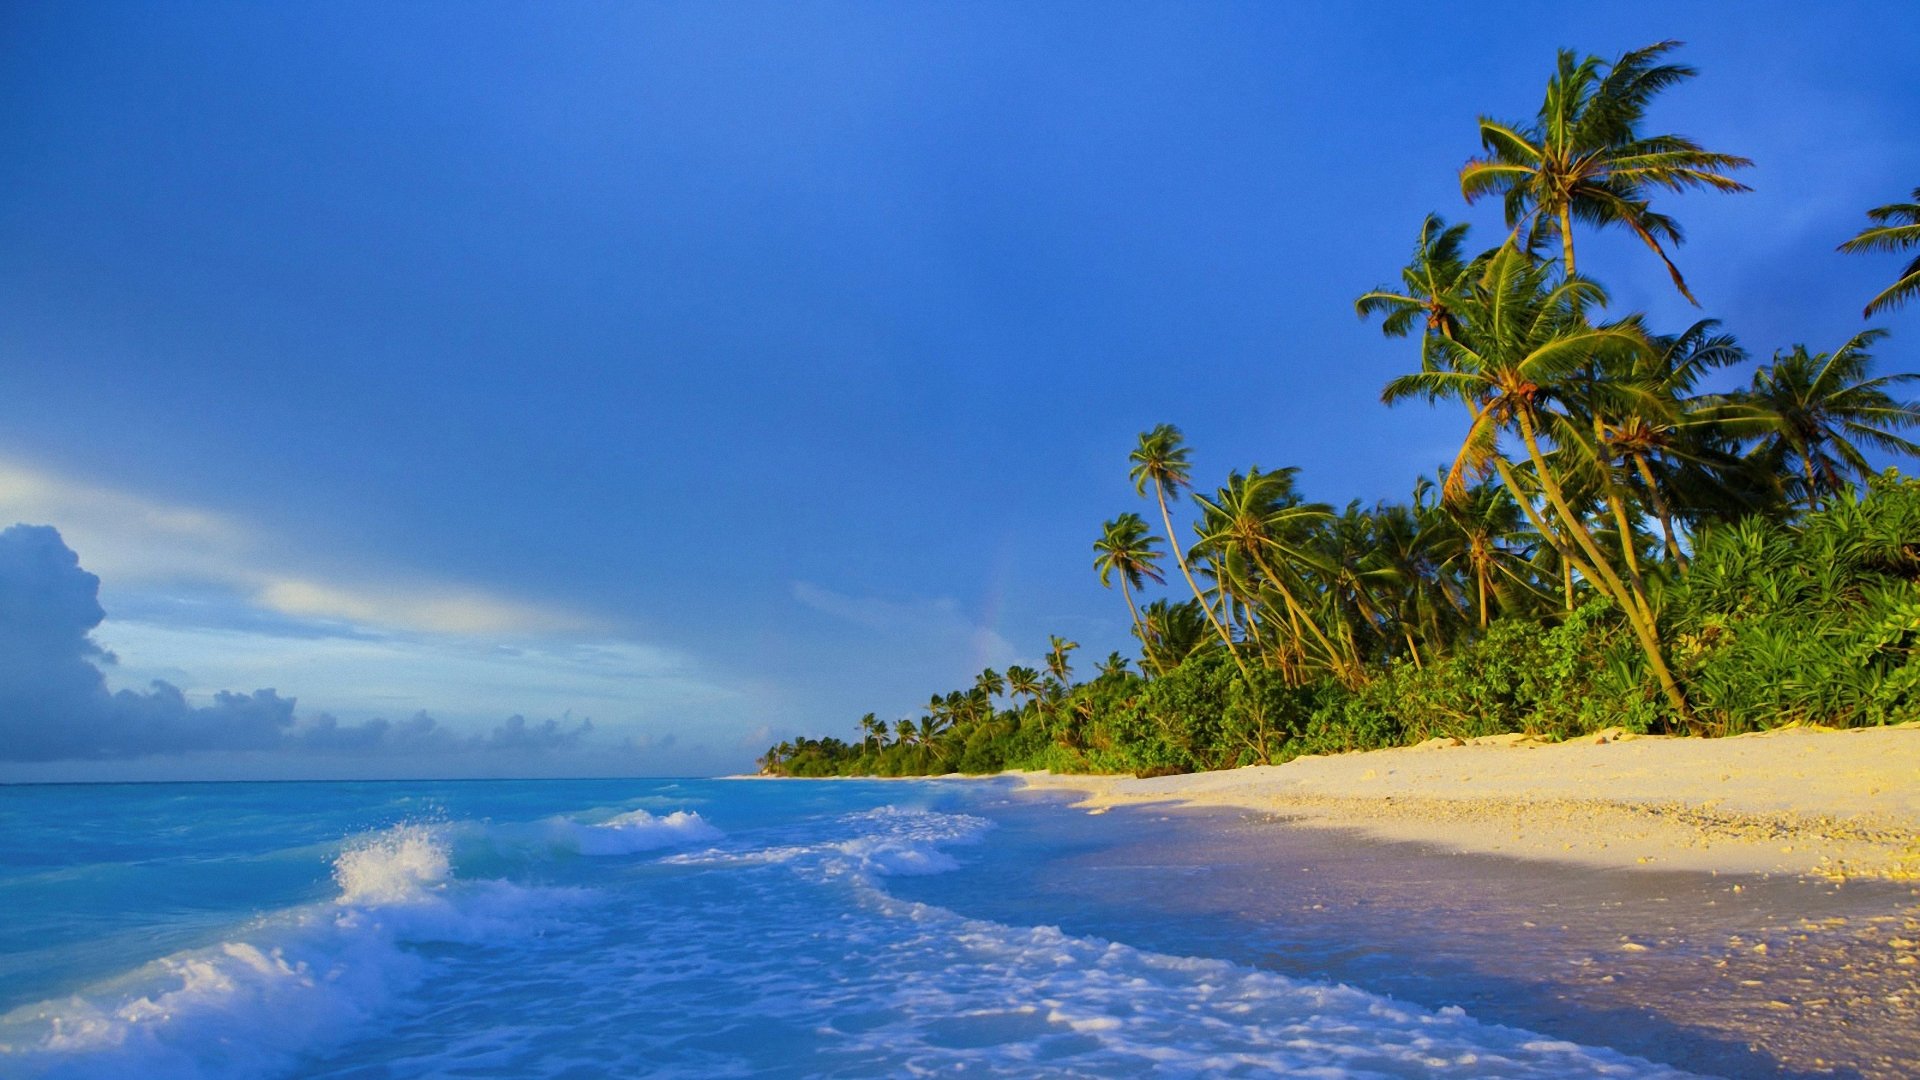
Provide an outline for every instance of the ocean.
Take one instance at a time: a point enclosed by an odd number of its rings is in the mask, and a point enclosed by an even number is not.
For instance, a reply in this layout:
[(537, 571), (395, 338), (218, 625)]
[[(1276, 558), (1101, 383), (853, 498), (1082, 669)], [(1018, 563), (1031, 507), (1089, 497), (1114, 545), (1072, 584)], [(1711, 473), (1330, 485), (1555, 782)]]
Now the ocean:
[(1002, 782), (595, 780), (0, 786), (0, 1077), (480, 1077), (981, 1076), (1670, 1077), (1687, 1074), (1625, 1053), (1484, 1020), (1455, 1005), (1414, 1003), (1329, 979), (1301, 978), (1237, 954), (1218, 926), (1143, 913), (1122, 866), (1103, 877), (1073, 870), (1132, 824), (1069, 812)]

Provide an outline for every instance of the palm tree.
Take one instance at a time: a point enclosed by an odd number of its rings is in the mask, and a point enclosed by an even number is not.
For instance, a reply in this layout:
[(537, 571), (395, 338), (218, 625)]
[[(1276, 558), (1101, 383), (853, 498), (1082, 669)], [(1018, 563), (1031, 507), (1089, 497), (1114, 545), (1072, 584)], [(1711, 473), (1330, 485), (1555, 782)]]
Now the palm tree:
[(884, 722), (878, 721), (875, 714), (870, 712), (866, 714), (859, 720), (859, 727), (864, 732), (863, 745), (873, 742), (877, 730), (884, 730)]
[(1282, 603), (1286, 627), (1296, 643), (1311, 639), (1321, 650), (1321, 664), (1345, 678), (1349, 675), (1346, 662), (1352, 658), (1329, 638), (1299, 598), (1304, 589), (1298, 570), (1314, 558), (1301, 540), (1306, 530), (1330, 516), (1327, 506), (1301, 503), (1291, 490), (1296, 467), (1264, 472), (1255, 465), (1244, 475), (1235, 472), (1213, 498), (1194, 496), (1204, 510), (1196, 548), (1225, 555), (1223, 583), (1230, 577), (1234, 556), (1259, 571), (1261, 582), (1275, 591)]
[(1619, 225), (1633, 232), (1664, 262), (1679, 292), (1697, 304), (1662, 243), (1680, 244), (1682, 235), (1676, 222), (1650, 209), (1649, 189), (1705, 188), (1729, 193), (1750, 190), (1725, 174), (1752, 164), (1747, 158), (1708, 151), (1678, 135), (1643, 135), (1637, 130), (1655, 94), (1696, 74), (1692, 67), (1656, 62), (1680, 42), (1666, 41), (1625, 53), (1611, 63), (1562, 49), (1536, 120), (1530, 125), (1508, 124), (1482, 116), (1478, 127), (1486, 156), (1469, 160), (1459, 173), (1462, 191), (1469, 203), (1491, 194), (1503, 194), (1506, 221), (1530, 251), (1542, 239), (1558, 237), (1567, 276), (1576, 272), (1572, 225), (1575, 218), (1595, 227)]
[(1025, 697), (1031, 700), (1037, 698), (1041, 692), (1040, 673), (1034, 669), (1019, 665), (1012, 665), (1006, 671), (1006, 682), (1008, 694)]
[(1234, 645), (1232, 636), (1212, 607), (1194, 578), (1187, 560), (1175, 537), (1167, 502), (1168, 497), (1191, 485), (1187, 449), (1179, 429), (1171, 424), (1162, 424), (1140, 435), (1138, 444), (1130, 456), (1132, 464), (1130, 475), (1139, 494), (1145, 495), (1150, 485), (1161, 512), (1170, 548), (1202, 611), (1212, 624), (1242, 675), (1250, 681), (1251, 676)]
[(1401, 271), (1402, 284), (1399, 291), (1388, 285), (1378, 286), (1355, 300), (1356, 313), (1363, 319), (1372, 314), (1384, 313), (1381, 331), (1388, 337), (1406, 337), (1418, 323), (1422, 326), (1423, 352), (1427, 336), (1451, 337), (1458, 322), (1453, 307), (1470, 271), (1470, 265), (1460, 254), (1469, 227), (1463, 223), (1449, 227), (1439, 215), (1429, 214), (1423, 221), (1412, 259)]
[(1191, 600), (1175, 604), (1165, 599), (1157, 599), (1148, 604), (1143, 614), (1140, 630), (1143, 655), (1154, 669), (1162, 674), (1169, 673), (1191, 654), (1201, 648), (1211, 638), (1211, 631), (1196, 602)]
[[(1874, 223), (1841, 245), (1838, 250), (1850, 253), (1873, 251), (1900, 251), (1920, 247), (1920, 186), (1912, 191), (1913, 202), (1888, 204), (1868, 211), (1868, 217)], [(1868, 302), (1862, 317), (1871, 317), (1876, 311), (1896, 308), (1920, 295), (1920, 255), (1916, 255), (1893, 283)]]
[(1098, 665), (1099, 676), (1103, 678), (1119, 675), (1126, 673), (1129, 661), (1117, 650), (1110, 653), (1106, 660)]
[(905, 745), (913, 745), (920, 741), (919, 731), (912, 720), (904, 718), (896, 723), (896, 742)]
[(1056, 635), (1050, 635), (1050, 646), (1046, 658), (1046, 666), (1050, 674), (1063, 685), (1068, 683), (1072, 671), (1067, 656), (1080, 645), (1076, 642), (1068, 641)]
[(990, 667), (985, 669), (975, 678), (975, 690), (989, 698), (1004, 693), (1006, 688), (1006, 680), (996, 671)]
[[(1668, 559), (1684, 571), (1687, 562), (1674, 525), (1683, 510), (1691, 517), (1708, 502), (1744, 502), (1735, 474), (1743, 469), (1732, 438), (1735, 422), (1751, 423), (1753, 410), (1721, 396), (1693, 396), (1692, 391), (1707, 371), (1743, 362), (1747, 355), (1730, 334), (1719, 333), (1717, 320), (1700, 320), (1678, 335), (1652, 339), (1655, 349), (1631, 355), (1632, 366), (1613, 375), (1639, 389), (1651, 407), (1624, 410), (1614, 415), (1593, 417), (1597, 434), (1590, 447), (1598, 451), (1595, 463), (1601, 471), (1619, 470), (1618, 483), (1649, 507), (1660, 524)], [(1669, 492), (1681, 493), (1682, 505), (1676, 508)]]
[(1873, 358), (1867, 348), (1887, 334), (1885, 330), (1874, 329), (1857, 334), (1833, 353), (1811, 354), (1799, 344), (1754, 372), (1751, 391), (1744, 398), (1765, 416), (1768, 431), (1753, 452), (1763, 461), (1782, 472), (1797, 465), (1799, 501), (1812, 508), (1844, 488), (1848, 474), (1864, 476), (1872, 472), (1861, 447), (1920, 457), (1920, 446), (1893, 433), (1920, 424), (1920, 404), (1896, 401), (1887, 391), (1898, 384), (1920, 380), (1920, 375), (1908, 371), (1869, 379)]
[[(1645, 395), (1601, 376), (1631, 364), (1630, 355), (1653, 348), (1635, 318), (1595, 326), (1586, 319), (1587, 309), (1606, 304), (1605, 292), (1577, 276), (1560, 279), (1553, 263), (1537, 263), (1510, 242), (1492, 255), (1461, 305), (1461, 326), (1457, 337), (1440, 343), (1438, 367), (1394, 378), (1382, 393), (1389, 404), (1411, 397), (1460, 400), (1470, 412), (1469, 432), (1443, 487), (1444, 497), (1461, 497), (1468, 473), (1497, 472), (1537, 530), (1553, 544), (1561, 558), (1615, 601), (1635, 634), (1667, 699), (1682, 719), (1688, 718), (1686, 700), (1665, 661), (1646, 588), (1636, 577), (1631, 587), (1607, 556), (1546, 458), (1545, 439), (1572, 445), (1586, 434), (1568, 411), (1570, 405), (1587, 414), (1618, 413), (1646, 405)], [(1547, 510), (1537, 510), (1498, 446), (1503, 431), (1519, 435)]]
[(1527, 560), (1527, 553), (1512, 542), (1522, 528), (1522, 514), (1512, 491), (1499, 484), (1480, 484), (1466, 490), (1458, 498), (1438, 500), (1429, 512), (1432, 518), (1433, 552), (1441, 567), (1470, 580), (1474, 595), (1473, 606), (1479, 628), (1484, 631), (1490, 623), (1492, 604), (1497, 601), (1503, 612), (1511, 613), (1521, 608), (1521, 599), (1539, 596)]
[(1140, 615), (1132, 595), (1133, 590), (1143, 588), (1147, 579), (1162, 585), (1165, 579), (1156, 566), (1161, 556), (1154, 548), (1157, 542), (1143, 519), (1130, 511), (1104, 523), (1102, 537), (1093, 544), (1097, 556), (1094, 563), (1102, 587), (1111, 587), (1111, 578), (1117, 573), (1136, 635), (1139, 631)]

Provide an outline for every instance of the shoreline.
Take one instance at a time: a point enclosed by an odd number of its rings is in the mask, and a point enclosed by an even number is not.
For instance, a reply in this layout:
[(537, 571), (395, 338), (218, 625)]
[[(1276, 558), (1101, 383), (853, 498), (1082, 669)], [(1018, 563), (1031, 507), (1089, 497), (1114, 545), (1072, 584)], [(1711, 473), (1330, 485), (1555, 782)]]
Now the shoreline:
[(1249, 811), (1316, 828), (1356, 831), (1378, 839), (1420, 843), (1444, 850), (1593, 866), (1743, 874), (1788, 874), (1837, 880), (1920, 881), (1920, 722), (1895, 726), (1840, 730), (1795, 727), (1726, 738), (1639, 736), (1616, 731), (1564, 743), (1543, 743), (1511, 734), (1467, 741), (1436, 739), (1419, 746), (1294, 759), (1284, 764), (1142, 779), (1130, 776), (1009, 772), (1025, 789), (1078, 793), (1074, 806), (1096, 814), (1118, 806), (1154, 804)]

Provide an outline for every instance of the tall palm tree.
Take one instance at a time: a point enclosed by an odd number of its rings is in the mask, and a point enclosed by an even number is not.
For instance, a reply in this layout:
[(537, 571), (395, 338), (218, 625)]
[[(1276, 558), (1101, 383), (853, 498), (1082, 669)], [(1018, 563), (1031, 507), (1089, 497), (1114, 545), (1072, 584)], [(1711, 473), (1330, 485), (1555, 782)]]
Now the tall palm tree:
[[(1382, 393), (1389, 404), (1411, 397), (1457, 400), (1467, 407), (1472, 423), (1443, 489), (1447, 498), (1462, 495), (1467, 475), (1495, 471), (1539, 532), (1553, 543), (1559, 556), (1616, 602), (1636, 637), (1670, 705), (1683, 720), (1690, 718), (1685, 697), (1665, 660), (1646, 589), (1637, 579), (1630, 585), (1574, 505), (1547, 457), (1549, 439), (1573, 444), (1585, 435), (1568, 410), (1617, 413), (1646, 405), (1644, 393), (1597, 376), (1632, 363), (1625, 356), (1653, 348), (1635, 318), (1593, 326), (1585, 312), (1606, 302), (1604, 290), (1580, 278), (1561, 278), (1553, 263), (1538, 263), (1510, 242), (1493, 254), (1462, 304), (1459, 336), (1441, 343), (1439, 367), (1394, 378)], [(1519, 436), (1546, 509), (1537, 509), (1498, 446), (1503, 431)]]
[(1469, 203), (1491, 194), (1503, 194), (1506, 221), (1530, 250), (1542, 239), (1558, 238), (1567, 275), (1576, 273), (1572, 226), (1575, 218), (1595, 227), (1618, 225), (1634, 233), (1662, 260), (1679, 292), (1697, 304), (1662, 243), (1680, 244), (1682, 231), (1672, 219), (1650, 209), (1650, 189), (1681, 191), (1694, 187), (1733, 193), (1750, 190), (1726, 174), (1753, 163), (1744, 157), (1706, 151), (1693, 141), (1676, 135), (1643, 135), (1638, 130), (1650, 101), (1659, 92), (1697, 74), (1692, 67), (1658, 62), (1680, 42), (1664, 41), (1622, 55), (1612, 62), (1562, 49), (1535, 121), (1525, 126), (1482, 117), (1478, 126), (1485, 156), (1468, 160), (1460, 174), (1461, 189)]
[[(1874, 251), (1902, 251), (1920, 247), (1920, 186), (1912, 191), (1913, 202), (1889, 204), (1867, 211), (1872, 224), (1838, 247), (1840, 251), (1851, 253)], [(1878, 311), (1898, 308), (1907, 301), (1920, 296), (1920, 255), (1916, 255), (1893, 283), (1870, 300), (1863, 312), (1863, 317), (1870, 317)]]
[(869, 712), (860, 719), (859, 726), (863, 732), (863, 745), (872, 743), (876, 736), (877, 731), (884, 731), (884, 722), (878, 720), (874, 713)]
[(1093, 544), (1097, 556), (1094, 563), (1102, 587), (1111, 587), (1111, 579), (1117, 574), (1129, 610), (1135, 635), (1139, 634), (1140, 614), (1133, 598), (1133, 590), (1143, 588), (1147, 580), (1164, 585), (1164, 576), (1158, 569), (1160, 554), (1154, 549), (1159, 539), (1152, 535), (1145, 521), (1131, 511), (1104, 523), (1102, 537)]
[(1201, 609), (1215, 629), (1242, 676), (1250, 681), (1251, 676), (1234, 644), (1232, 636), (1194, 579), (1189, 563), (1178, 542), (1172, 525), (1167, 498), (1190, 486), (1189, 452), (1178, 428), (1169, 424), (1162, 424), (1140, 435), (1138, 444), (1130, 456), (1130, 475), (1139, 494), (1145, 495), (1150, 485), (1160, 509), (1170, 548)]
[(1063, 685), (1068, 685), (1072, 669), (1067, 656), (1080, 645), (1076, 642), (1068, 641), (1057, 635), (1050, 635), (1050, 644), (1046, 659), (1046, 666), (1050, 674)]
[(1420, 325), (1423, 341), (1430, 336), (1451, 337), (1458, 322), (1453, 307), (1470, 271), (1470, 263), (1461, 256), (1461, 249), (1469, 227), (1464, 224), (1448, 226), (1440, 216), (1431, 213), (1423, 220), (1411, 262), (1401, 270), (1401, 287), (1380, 285), (1355, 300), (1356, 313), (1363, 319), (1375, 313), (1384, 314), (1381, 330), (1388, 337), (1405, 337)]
[(1885, 330), (1875, 329), (1857, 334), (1832, 353), (1810, 354), (1804, 345), (1780, 354), (1755, 372), (1746, 400), (1765, 416), (1768, 430), (1753, 452), (1776, 469), (1797, 471), (1797, 500), (1812, 508), (1844, 488), (1849, 475), (1866, 476), (1873, 471), (1861, 448), (1920, 457), (1920, 446), (1893, 433), (1920, 424), (1920, 404), (1895, 400), (1887, 391), (1897, 385), (1920, 380), (1920, 374), (1905, 372), (1869, 378), (1873, 359), (1867, 348), (1887, 334)]

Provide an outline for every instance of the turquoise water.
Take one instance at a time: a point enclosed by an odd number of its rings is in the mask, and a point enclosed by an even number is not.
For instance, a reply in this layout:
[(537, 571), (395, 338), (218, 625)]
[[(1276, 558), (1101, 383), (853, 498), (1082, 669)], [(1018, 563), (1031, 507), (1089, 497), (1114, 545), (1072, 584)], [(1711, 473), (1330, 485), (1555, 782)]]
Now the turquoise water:
[(1212, 957), (1159, 951), (1089, 932), (1017, 917), (1047, 907), (1007, 893), (1008, 869), (1062, 857), (1087, 837), (1037, 826), (1033, 806), (997, 784), (644, 780), (0, 787), (0, 1075), (30, 1077), (502, 1077), (914, 1075), (1680, 1076), (1642, 1059), (1479, 1021), (1456, 1008), (1425, 1009), (1344, 986), (1296, 978)]

